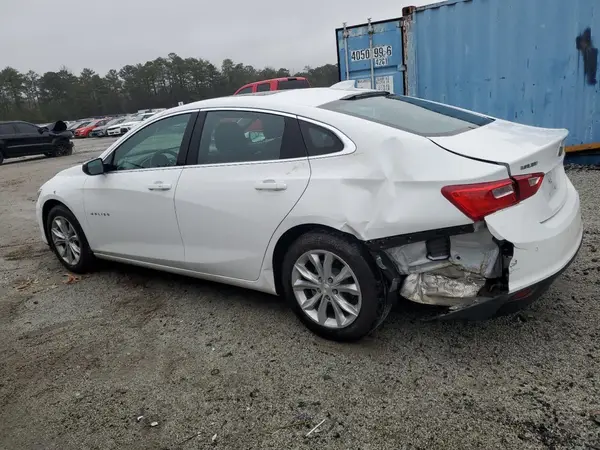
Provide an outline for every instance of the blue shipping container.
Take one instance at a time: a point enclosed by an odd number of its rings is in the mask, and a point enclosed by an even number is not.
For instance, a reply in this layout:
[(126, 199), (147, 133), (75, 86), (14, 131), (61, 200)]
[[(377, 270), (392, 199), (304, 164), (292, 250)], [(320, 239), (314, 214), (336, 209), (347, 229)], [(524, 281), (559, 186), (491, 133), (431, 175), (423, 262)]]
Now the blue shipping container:
[(341, 73), (341, 80), (351, 79), (356, 80), (359, 87), (370, 88), (374, 85), (378, 89), (401, 94), (404, 93), (404, 54), (402, 44), (402, 34), (401, 19), (383, 21), (336, 29), (338, 51), (338, 66)]
[[(574, 0), (570, 3), (559, 0), (454, 0), (428, 6), (403, 8), (402, 18), (377, 23), (376, 30), (399, 30), (395, 33), (388, 31), (386, 45), (391, 45), (395, 56), (402, 55), (402, 59), (382, 69), (375, 67), (375, 76), (395, 70), (394, 80), (407, 78), (400, 91), (395, 81), (393, 91), (470, 109), (504, 119), (537, 126), (569, 129), (570, 133), (567, 143), (573, 151), (600, 147), (600, 98), (597, 77), (598, 51), (596, 46), (600, 39), (600, 0)], [(369, 75), (370, 63), (361, 58), (360, 64), (351, 57), (355, 49), (370, 48), (364, 25), (347, 28), (344, 40), (344, 29), (336, 29), (340, 72), (340, 79), (363, 79)], [(346, 47), (350, 50), (349, 64), (345, 64)]]

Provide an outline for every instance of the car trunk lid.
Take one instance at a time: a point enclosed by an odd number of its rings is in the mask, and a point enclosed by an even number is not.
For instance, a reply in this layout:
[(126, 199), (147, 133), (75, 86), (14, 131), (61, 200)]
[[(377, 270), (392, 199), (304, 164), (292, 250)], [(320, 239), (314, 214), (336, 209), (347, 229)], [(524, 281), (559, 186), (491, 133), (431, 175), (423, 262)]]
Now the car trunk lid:
[(558, 212), (566, 200), (567, 190), (566, 176), (563, 165), (564, 155), (564, 143), (569, 131), (562, 129), (549, 129), (533, 127), (497, 120), (488, 125), (455, 135), (430, 137), (429, 139), (446, 150), (465, 157), (506, 166), (511, 177), (536, 173), (544, 173), (544, 178), (540, 189), (531, 201), (535, 206), (532, 211), (540, 221), (548, 220)]

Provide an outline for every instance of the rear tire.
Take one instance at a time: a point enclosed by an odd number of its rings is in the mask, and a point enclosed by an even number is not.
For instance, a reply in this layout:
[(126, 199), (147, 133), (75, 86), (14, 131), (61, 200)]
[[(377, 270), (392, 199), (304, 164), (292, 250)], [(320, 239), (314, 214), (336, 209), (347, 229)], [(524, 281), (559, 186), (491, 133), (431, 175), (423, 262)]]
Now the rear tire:
[(281, 274), (284, 297), (298, 318), (314, 333), (324, 338), (337, 341), (356, 341), (371, 333), (382, 323), (391, 309), (383, 288), (379, 273), (370, 260), (370, 256), (358, 242), (327, 231), (309, 232), (299, 237), (290, 247), (284, 258)]
[(51, 209), (45, 222), (46, 233), (51, 248), (59, 260), (69, 271), (80, 274), (90, 272), (96, 266), (96, 259), (90, 247), (86, 237), (78, 221), (69, 209), (62, 205), (57, 205)]

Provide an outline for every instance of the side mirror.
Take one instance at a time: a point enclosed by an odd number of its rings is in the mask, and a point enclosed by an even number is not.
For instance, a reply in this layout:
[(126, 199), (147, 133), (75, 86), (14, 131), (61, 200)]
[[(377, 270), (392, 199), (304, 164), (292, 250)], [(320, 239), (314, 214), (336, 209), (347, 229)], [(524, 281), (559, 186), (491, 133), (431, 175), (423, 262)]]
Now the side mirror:
[(40, 127), (39, 129), (38, 127), (38, 131), (41, 135), (42, 134), (46, 132), (49, 132), (49, 129), (46, 127)]
[(96, 158), (96, 159), (86, 162), (82, 167), (83, 172), (88, 175), (93, 176), (103, 174), (105, 171), (105, 167), (102, 158)]

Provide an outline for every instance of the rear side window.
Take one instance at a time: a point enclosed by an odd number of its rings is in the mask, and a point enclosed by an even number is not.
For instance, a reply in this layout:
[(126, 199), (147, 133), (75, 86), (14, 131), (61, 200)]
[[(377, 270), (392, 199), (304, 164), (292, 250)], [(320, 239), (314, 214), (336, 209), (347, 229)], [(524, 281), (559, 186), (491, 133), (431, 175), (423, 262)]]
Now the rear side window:
[(257, 85), (257, 92), (262, 92), (269, 91), (270, 89), (270, 83), (262, 83)]
[(200, 145), (198, 151), (198, 164), (224, 164), (281, 160), (302, 157), (306, 157), (296, 120), (275, 114), (246, 111), (225, 111), (211, 111), (207, 113), (202, 132)]
[(252, 86), (250, 86), (248, 87), (243, 89), (238, 92), (237, 95), (252, 93)]
[(309, 88), (310, 86), (307, 80), (294, 79), (291, 79), (287, 80), (283, 80), (278, 82), (278, 90), (289, 90), (294, 89)]
[(15, 132), (12, 125), (10, 124), (0, 124), (0, 135), (11, 135), (15, 133)]
[(332, 132), (324, 128), (301, 120), (300, 123), (301, 132), (306, 145), (309, 156), (317, 156), (335, 153), (344, 150), (344, 145), (338, 137)]
[(322, 108), (331, 110), (385, 125), (415, 134), (428, 137), (454, 135), (489, 124), (495, 120), (462, 111), (449, 106), (439, 104), (416, 98), (401, 96), (375, 94), (371, 96), (363, 96), (359, 95), (352, 97), (335, 101), (321, 106)]

